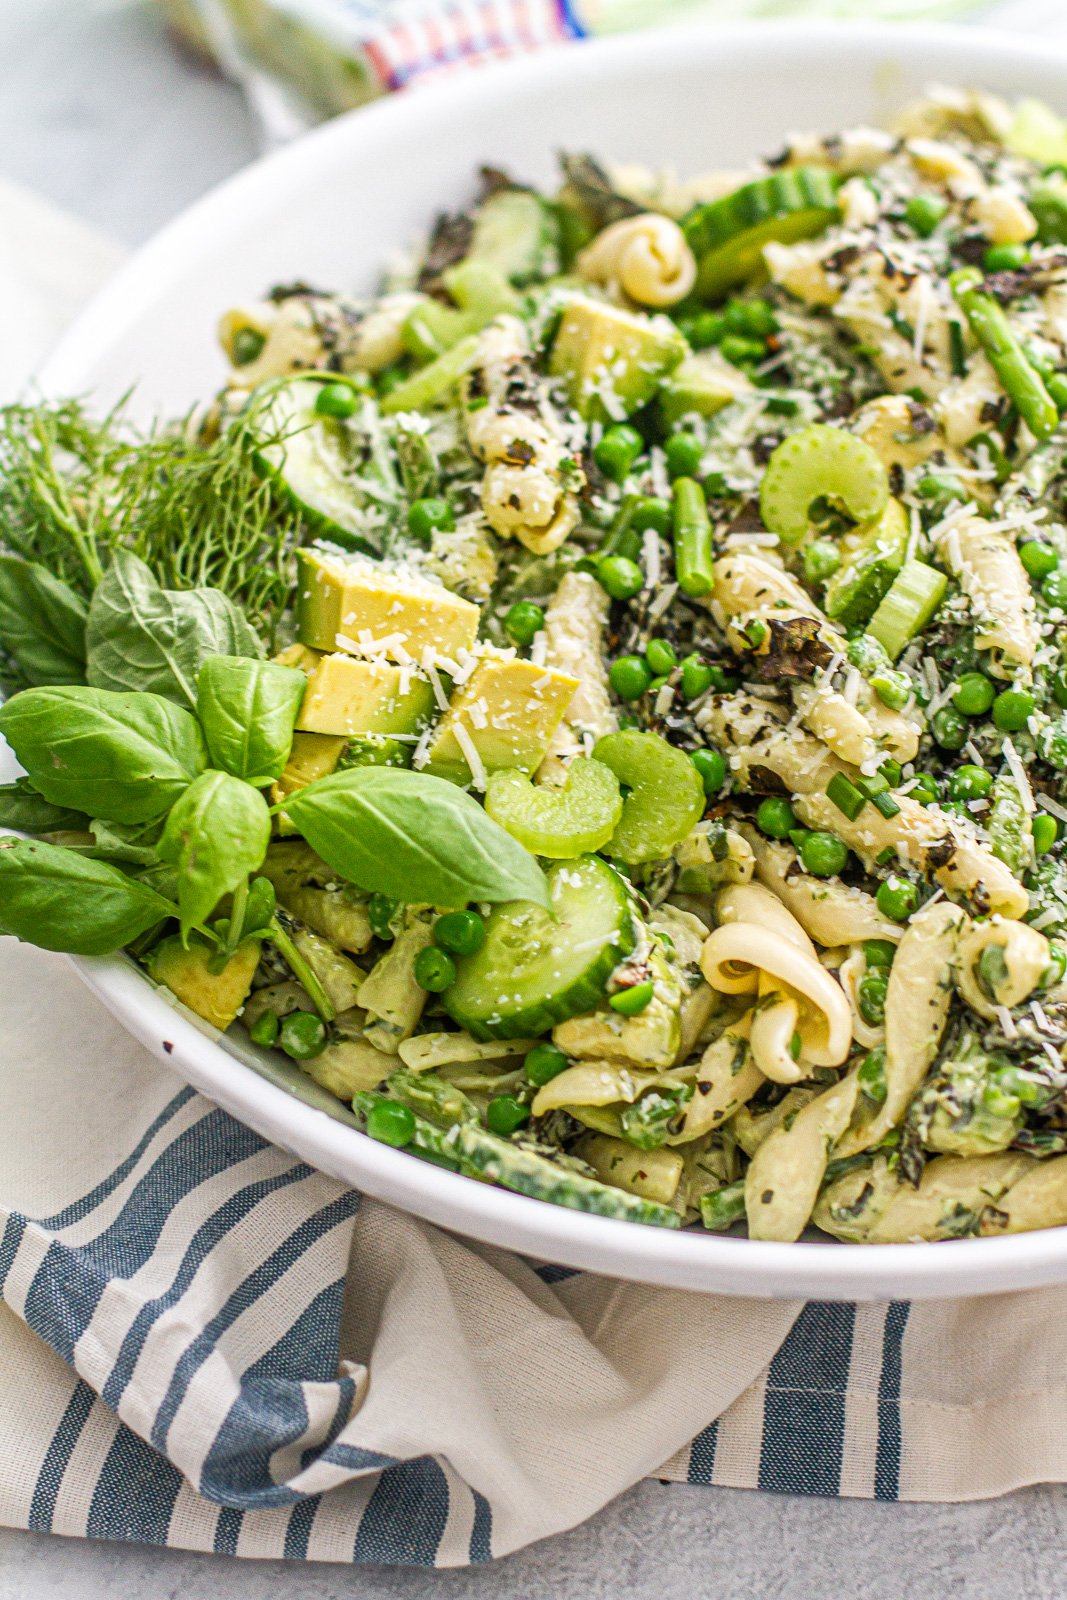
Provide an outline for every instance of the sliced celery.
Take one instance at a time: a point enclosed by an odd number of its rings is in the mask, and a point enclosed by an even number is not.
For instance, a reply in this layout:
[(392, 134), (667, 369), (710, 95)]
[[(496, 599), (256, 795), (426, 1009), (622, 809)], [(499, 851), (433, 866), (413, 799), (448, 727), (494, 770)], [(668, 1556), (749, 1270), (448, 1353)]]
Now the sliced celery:
[(571, 763), (564, 786), (535, 785), (517, 770), (503, 770), (490, 774), (484, 804), (488, 815), (531, 852), (551, 859), (567, 859), (598, 850), (610, 840), (622, 815), (623, 802), (618, 779), (608, 767), (593, 759), (579, 758)]
[(809, 530), (812, 507), (820, 500), (843, 509), (855, 523), (869, 523), (882, 516), (887, 504), (889, 492), (887, 469), (869, 444), (842, 429), (818, 423), (787, 437), (770, 456), (760, 489), (760, 511), (765, 526), (788, 544), (797, 544)]
[(657, 734), (633, 729), (601, 737), (594, 749), (594, 757), (605, 764), (630, 791), (624, 802), (622, 817), (610, 841), (604, 847), (604, 853), (629, 864), (665, 859), (702, 816), (706, 802), (703, 783), (689, 756)]
[(945, 575), (929, 565), (916, 560), (906, 562), (865, 629), (884, 649), (893, 661), (897, 658), (910, 640), (923, 630), (933, 617), (944, 598), (947, 582)]
[(383, 414), (391, 414), (428, 408), (439, 402), (478, 361), (479, 339), (476, 334), (471, 334), (392, 390), (381, 400), (380, 407)]

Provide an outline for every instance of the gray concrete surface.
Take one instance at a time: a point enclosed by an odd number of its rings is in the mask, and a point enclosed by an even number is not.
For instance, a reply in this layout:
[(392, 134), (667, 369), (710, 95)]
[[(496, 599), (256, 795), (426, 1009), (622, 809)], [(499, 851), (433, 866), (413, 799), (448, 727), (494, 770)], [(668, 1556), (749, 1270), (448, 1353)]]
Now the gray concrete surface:
[[(714, 1595), (733, 1600), (835, 1600), (861, 1593), (867, 1600), (959, 1595), (971, 1600), (1059, 1600), (1067, 1591), (1061, 1558), (1067, 1539), (1067, 1494), (1056, 1488), (1031, 1489), (1004, 1500), (961, 1506), (892, 1506), (798, 1499), (645, 1482), (581, 1528), (486, 1569), (442, 1574), (240, 1562), (125, 1546), (90, 1544), (0, 1529), (0, 1600), (199, 1600), (216, 1595), (255, 1600), (283, 1591), (288, 1600), (324, 1600), (355, 1594), (375, 1600), (412, 1600), (432, 1594), (446, 1600), (601, 1600), (624, 1594), (646, 1600), (685, 1600)], [(254, 133), (236, 92), (172, 53), (150, 11), (114, 0), (0, 0), (0, 175), (21, 181), (129, 245), (140, 241), (197, 194), (254, 154)]]

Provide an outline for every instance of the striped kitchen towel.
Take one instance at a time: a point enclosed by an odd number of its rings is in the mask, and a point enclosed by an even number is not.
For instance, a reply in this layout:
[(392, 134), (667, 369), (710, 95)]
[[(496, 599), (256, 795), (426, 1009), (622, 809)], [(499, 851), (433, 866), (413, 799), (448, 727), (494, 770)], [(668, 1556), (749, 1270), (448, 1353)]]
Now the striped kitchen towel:
[(96, 1004), (63, 960), (0, 942), (0, 1129), (0, 1524), (252, 1556), (449, 1566), (482, 1561), (578, 1523), (642, 1476), (804, 1493), (914, 1499), (964, 1499), (1001, 1493), (1021, 1483), (1067, 1478), (1067, 1290), (965, 1304), (855, 1306), (744, 1301), (644, 1288), (543, 1267), (465, 1241), (367, 1200), (269, 1144), (172, 1078)]

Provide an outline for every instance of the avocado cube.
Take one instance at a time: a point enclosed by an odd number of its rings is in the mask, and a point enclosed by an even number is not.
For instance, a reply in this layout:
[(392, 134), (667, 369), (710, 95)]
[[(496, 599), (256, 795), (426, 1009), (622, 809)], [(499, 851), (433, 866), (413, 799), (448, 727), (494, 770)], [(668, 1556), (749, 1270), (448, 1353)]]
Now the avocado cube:
[[(271, 802), (275, 805), (282, 803), (293, 792), (331, 773), (336, 769), (348, 741), (345, 737), (298, 731), (294, 735), (287, 763), (280, 776), (271, 789)], [(295, 829), (285, 813), (281, 811), (277, 817), (278, 833), (284, 835), (293, 833)]]
[(571, 406), (583, 417), (604, 422), (616, 421), (637, 411), (652, 398), (664, 379), (688, 355), (688, 344), (673, 322), (663, 315), (651, 316), (630, 312), (611, 304), (577, 296), (566, 304), (551, 353), (550, 373), (565, 380)]
[(412, 571), (397, 573), (364, 559), (347, 560), (343, 555), (314, 550), (298, 551), (297, 632), (303, 645), (332, 653), (339, 649), (358, 654), (379, 653), (394, 661), (420, 660), (427, 647), (449, 659), (472, 647), (478, 630), (479, 607)]
[(429, 773), (464, 784), (476, 776), (467, 744), (486, 773), (512, 767), (528, 774), (537, 769), (579, 683), (569, 675), (522, 660), (487, 659), (482, 661), (465, 684), (453, 696), (430, 744), (426, 769)]
[(232, 1024), (248, 996), (260, 957), (259, 941), (250, 940), (241, 945), (219, 973), (211, 973), (208, 964), (216, 951), (194, 935), (186, 948), (177, 934), (164, 940), (150, 955), (147, 968), (153, 980), (167, 987), (182, 1003), (212, 1026), (223, 1031)]
[(417, 734), (430, 716), (435, 697), (429, 681), (408, 667), (399, 667), (380, 660), (367, 661), (343, 654), (322, 655), (310, 676), (296, 727), (304, 732), (361, 738), (378, 735)]
[(309, 648), (298, 642), (287, 647), (275, 655), (272, 659), (275, 664), (303, 671), (310, 675), (321, 659), (321, 652)]
[(688, 355), (673, 371), (664, 383), (660, 394), (660, 407), (665, 422), (672, 425), (687, 415), (711, 416), (753, 389), (753, 385), (745, 374), (725, 360), (717, 350)]

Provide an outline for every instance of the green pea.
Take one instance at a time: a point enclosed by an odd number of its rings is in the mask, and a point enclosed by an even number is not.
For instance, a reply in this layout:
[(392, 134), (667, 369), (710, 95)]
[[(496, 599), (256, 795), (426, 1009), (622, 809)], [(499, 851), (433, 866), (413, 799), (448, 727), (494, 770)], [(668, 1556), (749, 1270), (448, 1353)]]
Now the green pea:
[(673, 524), (671, 502), (661, 497), (641, 497), (634, 508), (630, 525), (637, 533), (652, 530), (664, 538), (671, 533)]
[(986, 714), (992, 706), (996, 692), (990, 680), (979, 672), (969, 672), (961, 675), (953, 690), (953, 704), (960, 713), (967, 716), (977, 716)]
[(416, 983), (422, 988), (432, 993), (439, 993), (449, 988), (455, 980), (456, 972), (454, 963), (448, 954), (433, 945), (419, 952), (414, 965), (414, 975)]
[(532, 644), (536, 636), (543, 628), (545, 619), (543, 608), (530, 601), (519, 601), (512, 605), (507, 612), (504, 619), (504, 629), (511, 642), (522, 649)]
[(951, 799), (957, 801), (968, 801), (983, 798), (988, 795), (993, 786), (993, 775), (985, 769), (976, 765), (964, 764), (951, 774), (948, 781), (948, 792)]
[(824, 581), (838, 569), (841, 563), (841, 554), (837, 546), (830, 540), (816, 540), (804, 547), (802, 558), (805, 576), (809, 582), (815, 583)]
[(261, 353), (267, 340), (264, 334), (250, 327), (246, 327), (238, 330), (232, 341), (231, 358), (234, 366), (241, 367), (251, 364)]
[(368, 904), (368, 917), (372, 931), (381, 940), (391, 940), (395, 937), (391, 923), (399, 907), (399, 902), (391, 897), (377, 892), (371, 895)]
[(885, 1051), (883, 1046), (876, 1046), (865, 1056), (858, 1069), (857, 1080), (862, 1093), (875, 1104), (883, 1104), (887, 1096), (887, 1087), (885, 1071)]
[(646, 660), (650, 668), (657, 676), (669, 674), (677, 664), (677, 654), (670, 642), (660, 638), (653, 638), (646, 647), (645, 654)]
[(872, 674), (869, 681), (882, 703), (895, 710), (901, 710), (912, 697), (913, 690), (911, 680), (905, 673), (893, 670), (884, 670)]
[(671, 479), (682, 477), (695, 477), (699, 472), (704, 448), (700, 440), (691, 433), (679, 432), (667, 439), (664, 449), (668, 474)]
[(705, 793), (709, 797), (719, 792), (727, 778), (727, 762), (718, 750), (709, 748), (693, 751), (690, 758), (702, 781)]
[(1048, 574), (1041, 585), (1043, 598), (1050, 606), (1062, 609), (1067, 609), (1067, 570), (1058, 568)]
[(1032, 835), (1035, 855), (1039, 857), (1045, 855), (1053, 848), (1059, 837), (1059, 826), (1056, 819), (1046, 812), (1041, 812), (1034, 816), (1032, 823)]
[(946, 705), (934, 714), (931, 720), (931, 731), (936, 742), (945, 750), (957, 750), (962, 748), (971, 735), (966, 721), (954, 707)]
[(276, 1013), (268, 1010), (263, 1012), (248, 1029), (250, 1039), (255, 1044), (263, 1048), (270, 1048), (276, 1043), (280, 1029), (280, 1020)]
[(445, 913), (436, 920), (433, 929), (433, 938), (437, 947), (453, 955), (468, 956), (475, 954), (484, 944), (486, 935), (485, 923), (477, 912), (469, 910), (458, 910)]
[(609, 997), (608, 1002), (609, 1007), (619, 1014), (625, 1016), (637, 1015), (647, 1009), (654, 996), (654, 985), (652, 980), (648, 980), (624, 989)]
[(1017, 270), (1028, 261), (1030, 253), (1027, 244), (1019, 242), (992, 244), (985, 252), (983, 258), (983, 270), (988, 273)]
[(784, 797), (772, 797), (765, 798), (760, 804), (756, 814), (757, 827), (767, 836), (778, 839), (786, 839), (797, 824), (797, 819), (790, 803)]
[(943, 474), (930, 473), (923, 476), (916, 485), (916, 493), (924, 500), (945, 504), (954, 499), (963, 500), (965, 496), (962, 487), (956, 478)]
[(632, 465), (645, 448), (644, 440), (639, 432), (629, 424), (617, 424), (608, 428), (593, 449), (593, 458), (603, 474), (613, 482), (620, 484), (626, 479)]
[(882, 970), (867, 971), (860, 980), (857, 989), (857, 1003), (862, 1018), (872, 1026), (878, 1026), (883, 1022), (888, 984), (888, 974)]
[(696, 350), (708, 348), (718, 343), (726, 330), (726, 323), (723, 315), (712, 311), (705, 311), (685, 320), (683, 331), (692, 348)]
[(598, 564), (596, 570), (597, 580), (612, 599), (623, 600), (631, 598), (640, 592), (644, 584), (644, 574), (636, 562), (622, 555), (611, 555), (602, 559)]
[(337, 419), (346, 419), (354, 414), (360, 403), (360, 396), (353, 386), (343, 382), (335, 382), (322, 385), (316, 397), (315, 410), (319, 415)]
[(549, 1042), (536, 1044), (527, 1054), (524, 1061), (524, 1070), (527, 1080), (536, 1087), (541, 1087), (556, 1077), (569, 1066), (569, 1059), (559, 1047)]
[(995, 697), (992, 708), (992, 716), (995, 727), (1004, 732), (1018, 732), (1025, 729), (1028, 721), (1035, 709), (1035, 700), (1032, 694), (1024, 690), (1006, 689)]
[(501, 1094), (493, 1097), (488, 1103), (486, 1110), (486, 1122), (490, 1131), (499, 1137), (508, 1138), (530, 1120), (530, 1108), (512, 1094)]
[(1059, 567), (1059, 558), (1055, 550), (1048, 544), (1038, 540), (1032, 540), (1020, 545), (1018, 552), (1021, 563), (1030, 577), (1042, 580)]
[(420, 541), (429, 544), (434, 532), (439, 530), (452, 531), (456, 525), (451, 509), (443, 498), (424, 498), (414, 501), (409, 510), (407, 519), (409, 532)]
[(321, 1019), (312, 1012), (300, 1010), (291, 1013), (281, 1020), (278, 1041), (281, 1049), (292, 1058), (300, 1061), (314, 1058), (323, 1052), (326, 1042), (326, 1029)]
[(849, 854), (848, 847), (832, 832), (821, 830), (812, 830), (804, 838), (799, 851), (801, 863), (807, 873), (820, 878), (828, 878), (839, 874), (847, 864)]
[(920, 773), (915, 777), (912, 787), (908, 790), (909, 797), (924, 807), (937, 802), (940, 797), (940, 787), (936, 778), (931, 773)]
[(713, 682), (713, 670), (698, 654), (690, 654), (681, 663), (681, 685), (683, 694), (687, 700), (696, 700), (711, 687)]
[(890, 874), (879, 886), (876, 895), (876, 903), (879, 911), (890, 920), (902, 923), (907, 921), (918, 907), (918, 891), (912, 883), (896, 874)]
[(652, 673), (644, 659), (639, 656), (631, 655), (617, 658), (612, 664), (609, 670), (609, 681), (614, 692), (624, 701), (631, 702), (640, 698), (647, 692), (652, 680)]
[(764, 359), (767, 353), (764, 341), (729, 333), (721, 342), (719, 347), (725, 360), (734, 365), (742, 366), (749, 363), (757, 363)]
[(705, 480), (705, 493), (708, 498), (724, 498), (729, 496), (734, 492), (730, 486), (725, 474), (721, 472), (713, 472), (708, 474)]
[(895, 959), (896, 951), (896, 946), (892, 941), (873, 939), (864, 941), (863, 946), (865, 960), (868, 968), (889, 968)]
[(944, 218), (949, 208), (947, 201), (938, 196), (921, 194), (910, 197), (905, 206), (904, 214), (907, 224), (922, 237), (929, 237)]
[(730, 300), (724, 309), (723, 318), (727, 332), (765, 340), (778, 330), (778, 320), (773, 307), (767, 300), (761, 298), (745, 299), (736, 298)]
[(415, 1134), (416, 1126), (414, 1114), (410, 1108), (396, 1101), (382, 1100), (375, 1103), (367, 1115), (366, 1128), (368, 1135), (377, 1141), (396, 1148), (402, 1148), (410, 1144)]

